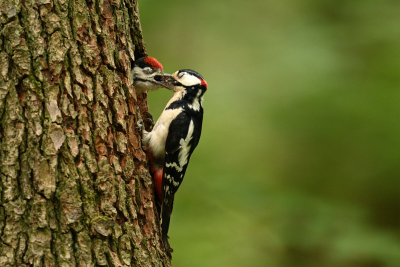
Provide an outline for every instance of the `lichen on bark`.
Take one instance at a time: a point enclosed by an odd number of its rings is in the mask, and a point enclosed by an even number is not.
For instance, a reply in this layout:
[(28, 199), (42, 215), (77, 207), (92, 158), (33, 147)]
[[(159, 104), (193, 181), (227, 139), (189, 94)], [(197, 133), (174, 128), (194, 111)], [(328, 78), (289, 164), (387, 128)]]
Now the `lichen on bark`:
[(140, 26), (137, 1), (133, 0), (38, 0), (2, 0), (0, 4), (0, 266), (171, 266), (170, 260), (163, 251), (159, 233), (159, 224), (154, 207), (153, 184), (147, 168), (147, 159), (141, 147), (141, 139), (136, 127), (137, 120), (136, 105), (147, 112), (147, 99), (136, 99), (129, 62), (146, 54)]

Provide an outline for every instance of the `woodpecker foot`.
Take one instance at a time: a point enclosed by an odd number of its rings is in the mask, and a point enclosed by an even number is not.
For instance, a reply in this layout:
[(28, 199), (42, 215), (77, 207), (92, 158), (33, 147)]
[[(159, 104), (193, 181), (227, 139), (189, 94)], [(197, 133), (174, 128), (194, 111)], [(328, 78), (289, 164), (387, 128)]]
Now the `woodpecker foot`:
[(137, 117), (137, 123), (136, 127), (140, 133), (142, 133), (144, 129), (144, 123), (141, 117), (140, 110), (138, 106), (139, 105), (136, 105)]
[(145, 113), (144, 111), (144, 122), (145, 128), (149, 129), (151, 131), (153, 128), (155, 124), (155, 122), (154, 122), (152, 114), (146, 111)]

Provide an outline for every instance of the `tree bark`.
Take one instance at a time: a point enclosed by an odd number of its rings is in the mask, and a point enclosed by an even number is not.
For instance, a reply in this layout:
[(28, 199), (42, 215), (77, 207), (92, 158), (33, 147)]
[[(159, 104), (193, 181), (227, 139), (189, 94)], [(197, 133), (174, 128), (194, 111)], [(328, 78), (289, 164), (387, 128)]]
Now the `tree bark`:
[(141, 147), (141, 138), (136, 127), (137, 118), (136, 103), (144, 113), (147, 109), (146, 98), (137, 101), (130, 70), (130, 61), (146, 54), (138, 14), (138, 3), (133, 0), (0, 0), (0, 251), (0, 266), (171, 266), (170, 260), (164, 253), (159, 233), (159, 222), (155, 211), (152, 179), (147, 169), (147, 159)]

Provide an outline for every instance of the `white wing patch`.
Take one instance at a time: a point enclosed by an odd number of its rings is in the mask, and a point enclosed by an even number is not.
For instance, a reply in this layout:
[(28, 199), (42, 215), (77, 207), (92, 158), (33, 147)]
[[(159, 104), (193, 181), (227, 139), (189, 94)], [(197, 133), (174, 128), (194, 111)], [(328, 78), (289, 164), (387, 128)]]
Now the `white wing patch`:
[[(168, 168), (175, 168), (178, 172), (182, 172), (183, 171), (183, 167), (187, 164), (189, 152), (191, 147), (189, 143), (193, 136), (194, 127), (194, 123), (191, 119), (189, 126), (188, 132), (186, 137), (184, 140), (183, 137), (180, 141), (180, 151), (178, 157), (178, 163), (176, 162), (169, 162), (171, 163), (166, 162), (165, 165)], [(180, 183), (172, 181), (173, 182), (176, 187)], [(171, 178), (168, 174), (166, 178), (170, 180)], [(182, 173), (181, 177), (182, 179), (183, 175)]]
[(189, 143), (193, 136), (194, 129), (194, 125), (193, 120), (191, 120), (189, 126), (188, 133), (185, 139), (182, 138), (180, 141), (181, 148), (179, 154), (179, 164), (181, 168), (187, 164), (189, 152), (191, 147), (189, 144)]

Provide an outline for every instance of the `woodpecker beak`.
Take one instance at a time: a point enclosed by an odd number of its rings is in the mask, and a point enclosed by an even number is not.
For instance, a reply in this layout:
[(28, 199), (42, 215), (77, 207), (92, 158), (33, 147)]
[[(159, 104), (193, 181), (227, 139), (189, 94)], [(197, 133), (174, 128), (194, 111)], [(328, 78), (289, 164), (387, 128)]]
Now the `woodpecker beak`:
[(166, 85), (168, 88), (168, 89), (172, 90), (172, 89), (174, 86), (174, 82), (176, 81), (174, 77), (170, 74), (166, 74), (168, 75), (164, 75), (164, 79), (163, 81)]
[(173, 75), (166, 73), (162, 73), (164, 74), (156, 77), (155, 77), (158, 82), (157, 84), (158, 84), (163, 87), (167, 89), (172, 90), (168, 81), (172, 76)]
[(171, 90), (168, 86), (168, 85), (169, 84), (164, 81), (169, 78), (170, 76), (171, 78), (171, 74), (165, 73), (161, 74), (163, 75), (158, 75), (154, 77), (154, 81), (152, 81), (160, 86), (165, 88)]

